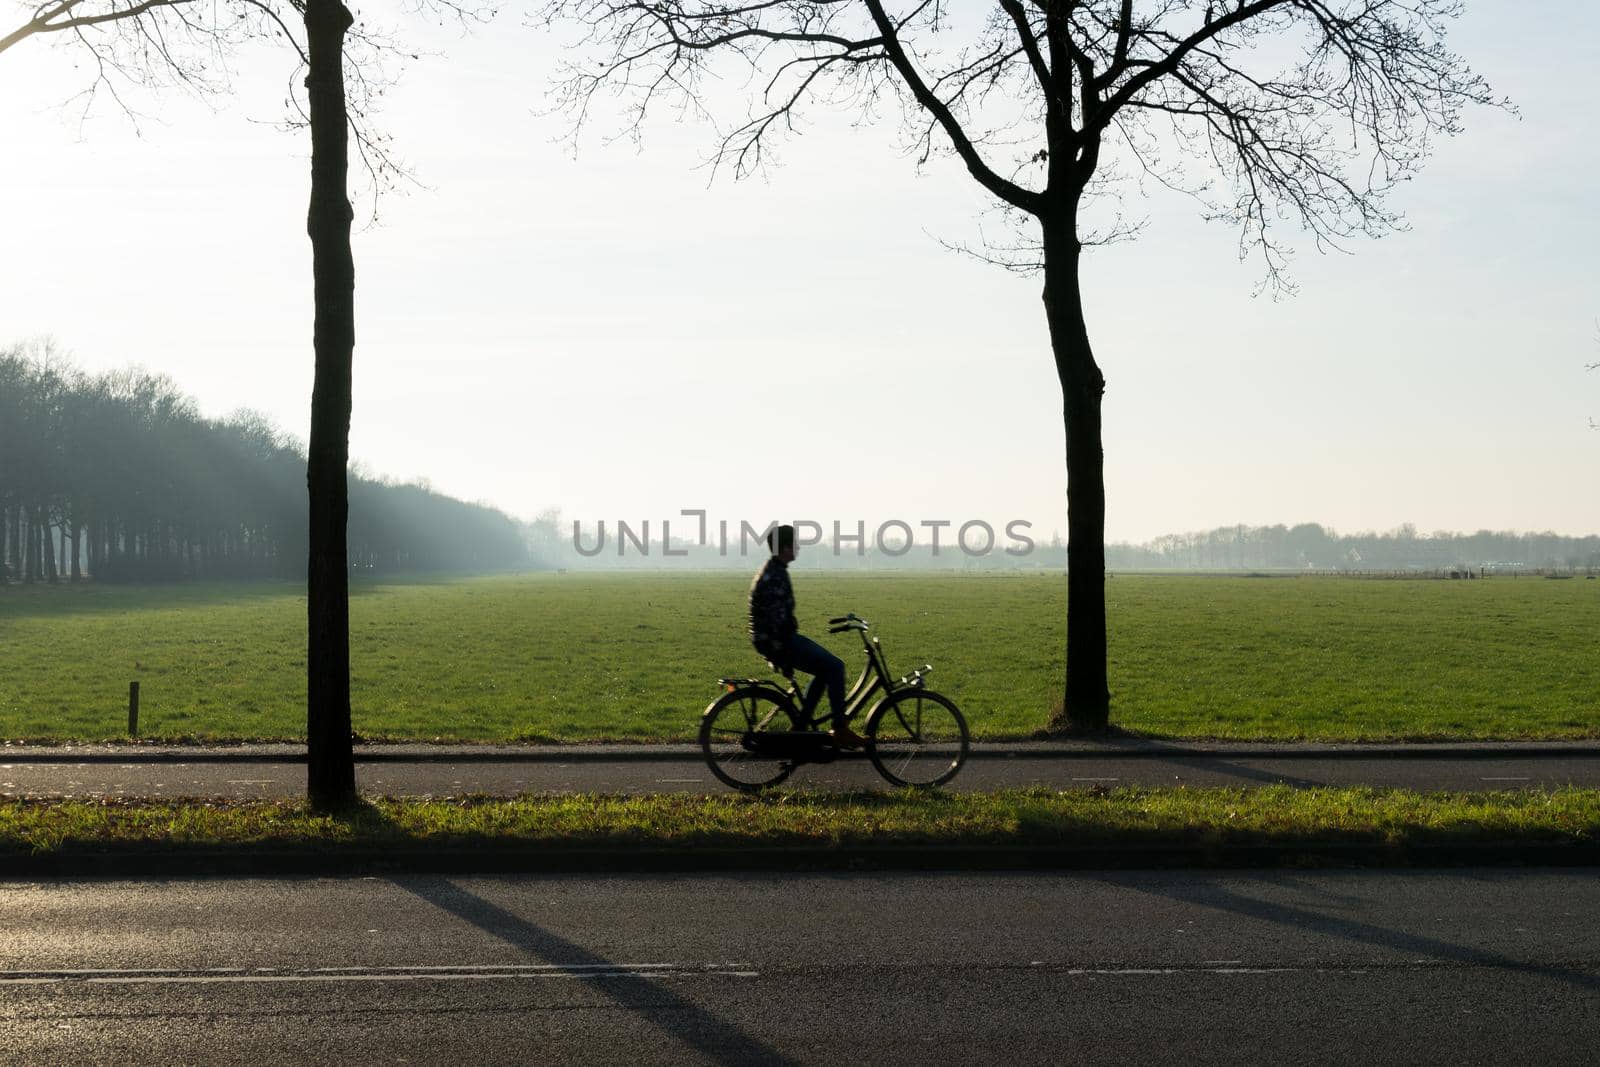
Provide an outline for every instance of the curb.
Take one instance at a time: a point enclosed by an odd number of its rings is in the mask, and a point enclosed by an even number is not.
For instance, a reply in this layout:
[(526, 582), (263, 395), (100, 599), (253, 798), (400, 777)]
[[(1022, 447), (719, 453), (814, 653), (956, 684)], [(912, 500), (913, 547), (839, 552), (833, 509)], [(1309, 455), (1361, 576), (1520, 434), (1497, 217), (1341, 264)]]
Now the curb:
[[(1565, 758), (1600, 758), (1600, 744), (1585, 742), (1410, 743), (1406, 744), (1189, 743), (1156, 741), (1106, 744), (1070, 743), (973, 744), (969, 754), (971, 760), (1095, 760), (1118, 759), (1182, 760), (1218, 759), (1277, 760), (1487, 760)], [(447, 764), (528, 763), (638, 763), (698, 761), (703, 757), (694, 745), (595, 745), (561, 746), (465, 746), (381, 745), (357, 746), (354, 756), (356, 764), (442, 763)], [(229, 746), (0, 746), (0, 764), (306, 764), (304, 746), (276, 744)], [(840, 759), (863, 759), (863, 753), (843, 753)]]
[(1243, 869), (1324, 867), (1557, 867), (1600, 866), (1600, 844), (1490, 842), (1473, 845), (1398, 845), (1315, 842), (1283, 845), (980, 846), (894, 846), (878, 848), (635, 849), (631, 850), (566, 848), (307, 851), (150, 851), (0, 856), (0, 880), (76, 877), (305, 877), (410, 873), (459, 875), (611, 873), (797, 873), (815, 871), (1047, 871), (1147, 869)]

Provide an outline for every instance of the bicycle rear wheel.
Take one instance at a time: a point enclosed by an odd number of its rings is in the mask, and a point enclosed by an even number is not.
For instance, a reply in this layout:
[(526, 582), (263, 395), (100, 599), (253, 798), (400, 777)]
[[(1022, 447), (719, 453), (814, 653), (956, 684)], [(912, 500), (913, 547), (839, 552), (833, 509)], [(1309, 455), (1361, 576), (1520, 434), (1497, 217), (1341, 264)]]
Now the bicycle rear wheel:
[(759, 744), (751, 742), (753, 735), (768, 732), (783, 732), (792, 729), (790, 703), (775, 692), (749, 686), (726, 694), (705, 709), (699, 733), (699, 742), (712, 773), (725, 784), (752, 793), (780, 783), (793, 771), (794, 762), (757, 750)]
[(969, 736), (967, 724), (953, 701), (938, 693), (914, 688), (892, 693), (873, 709), (866, 724), (867, 751), (872, 764), (883, 777), (896, 785), (931, 787), (946, 783), (958, 773), (968, 754)]

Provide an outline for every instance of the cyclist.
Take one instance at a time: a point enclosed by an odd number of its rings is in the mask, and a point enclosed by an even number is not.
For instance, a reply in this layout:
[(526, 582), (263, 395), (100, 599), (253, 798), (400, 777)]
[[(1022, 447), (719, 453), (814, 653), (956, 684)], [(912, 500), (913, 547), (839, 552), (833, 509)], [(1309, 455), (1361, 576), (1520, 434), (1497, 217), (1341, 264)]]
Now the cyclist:
[(868, 743), (850, 729), (844, 715), (844, 664), (837, 656), (798, 632), (793, 593), (787, 566), (796, 558), (795, 529), (792, 525), (781, 525), (767, 532), (767, 544), (772, 554), (753, 581), (749, 596), (749, 634), (756, 651), (784, 673), (797, 669), (813, 676), (803, 700), (803, 710), (809, 718), (817, 705), (824, 687), (828, 693), (833, 726), (829, 734), (840, 747), (859, 748)]

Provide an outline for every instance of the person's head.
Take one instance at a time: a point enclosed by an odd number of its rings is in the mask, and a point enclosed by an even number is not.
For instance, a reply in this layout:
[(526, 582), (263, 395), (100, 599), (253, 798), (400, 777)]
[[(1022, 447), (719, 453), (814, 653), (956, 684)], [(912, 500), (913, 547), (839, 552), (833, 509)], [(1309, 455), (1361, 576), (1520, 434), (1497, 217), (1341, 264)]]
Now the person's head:
[(797, 551), (794, 526), (785, 524), (776, 527), (768, 531), (766, 540), (769, 548), (773, 555), (786, 563), (794, 560)]

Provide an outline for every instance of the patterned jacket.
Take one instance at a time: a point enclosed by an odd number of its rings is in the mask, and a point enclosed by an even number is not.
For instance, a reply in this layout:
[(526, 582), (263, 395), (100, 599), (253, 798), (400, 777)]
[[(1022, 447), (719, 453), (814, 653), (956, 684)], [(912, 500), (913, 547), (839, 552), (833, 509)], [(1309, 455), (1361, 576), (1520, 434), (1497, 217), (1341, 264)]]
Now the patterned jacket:
[(789, 637), (796, 633), (798, 628), (795, 616), (795, 602), (786, 563), (777, 556), (772, 556), (758, 573), (751, 586), (749, 597), (749, 632), (752, 643), (759, 653), (770, 660), (775, 660), (781, 655)]

